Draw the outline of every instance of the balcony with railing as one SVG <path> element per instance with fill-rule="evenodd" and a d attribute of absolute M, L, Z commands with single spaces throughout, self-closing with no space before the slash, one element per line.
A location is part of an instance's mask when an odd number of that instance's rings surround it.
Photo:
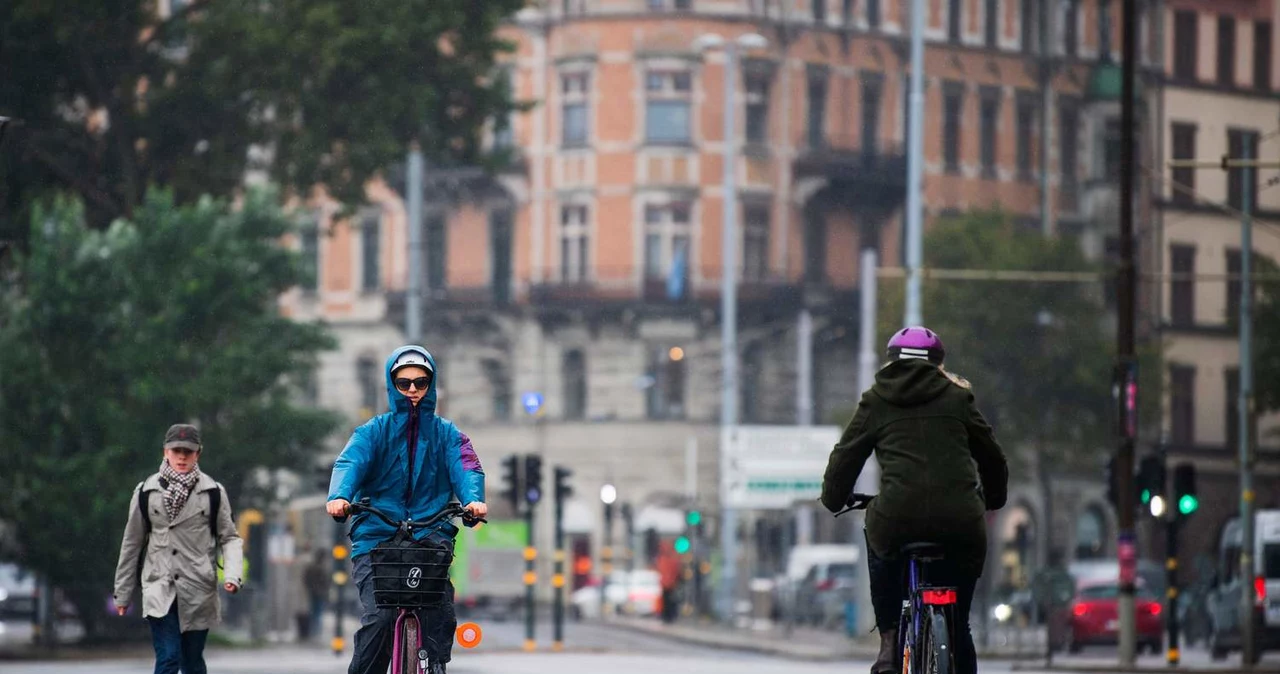
<path fill-rule="evenodd" d="M 906 154 L 900 144 L 864 144 L 862 135 L 813 138 L 809 146 L 801 151 L 795 162 L 795 173 L 798 178 L 813 177 L 824 177 L 833 182 L 849 184 L 865 194 L 880 194 L 900 201 L 906 186 Z"/>

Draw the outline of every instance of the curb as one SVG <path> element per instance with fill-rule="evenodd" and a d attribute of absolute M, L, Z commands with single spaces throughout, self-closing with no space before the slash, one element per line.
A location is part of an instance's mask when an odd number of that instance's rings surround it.
<path fill-rule="evenodd" d="M 1127 667 L 1108 664 L 1102 666 L 1108 672 L 1123 672 L 1127 673 L 1156 672 L 1183 674 L 1255 674 L 1271 672 L 1280 672 L 1278 668 L 1258 668 L 1247 670 L 1238 667 L 1228 668 L 1185 667 L 1180 665 L 1176 667 L 1162 666 L 1137 666 Z M 1058 665 L 1046 666 L 1042 664 L 1029 664 L 1017 663 L 1012 667 L 1013 671 L 1092 672 L 1097 672 L 1101 669 L 1099 664 L 1086 665 L 1082 664 Z"/>
<path fill-rule="evenodd" d="M 875 658 L 876 650 L 851 647 L 846 649 L 825 649 L 821 647 L 796 649 L 755 641 L 741 641 L 731 638 L 718 638 L 652 628 L 638 624 L 625 622 L 606 621 L 602 624 L 612 627 L 687 644 L 701 646 L 713 649 L 740 651 L 812 662 L 834 662 L 858 659 Z"/>

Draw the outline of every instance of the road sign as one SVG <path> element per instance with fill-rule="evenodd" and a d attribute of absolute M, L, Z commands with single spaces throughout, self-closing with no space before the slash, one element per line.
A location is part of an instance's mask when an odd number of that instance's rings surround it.
<path fill-rule="evenodd" d="M 841 430 L 838 426 L 736 426 L 723 431 L 721 441 L 722 455 L 721 488 L 724 505 L 735 508 L 758 509 L 782 509 L 791 507 L 796 502 L 812 502 L 820 496 L 822 480 L 832 448 L 839 439 Z"/>
<path fill-rule="evenodd" d="M 536 392 L 527 392 L 522 395 L 522 404 L 526 412 L 531 415 L 536 415 L 541 408 L 544 402 L 544 397 L 542 393 Z"/>

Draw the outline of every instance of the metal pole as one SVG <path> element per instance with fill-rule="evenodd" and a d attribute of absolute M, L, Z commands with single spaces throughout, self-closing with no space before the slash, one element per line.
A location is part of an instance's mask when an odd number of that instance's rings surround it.
<path fill-rule="evenodd" d="M 606 503 L 604 506 L 604 546 L 602 552 L 602 579 L 608 579 L 613 571 L 613 533 L 614 507 L 612 503 Z M 607 582 L 602 581 L 602 595 L 604 595 L 604 589 L 607 588 Z"/>
<path fill-rule="evenodd" d="M 1180 519 L 1176 509 L 1178 505 L 1174 502 L 1170 504 L 1171 513 L 1165 521 L 1166 533 L 1166 578 L 1167 592 L 1166 605 L 1167 641 L 1166 660 L 1169 667 L 1176 667 L 1180 662 L 1179 639 L 1178 600 L 1178 531 Z M 1171 500 L 1176 498 L 1178 494 L 1173 494 Z"/>
<path fill-rule="evenodd" d="M 1051 85 L 1053 74 L 1053 46 L 1051 41 L 1054 4 L 1043 3 L 1038 7 L 1041 14 L 1039 24 L 1041 95 L 1040 175 L 1039 179 L 1040 193 L 1041 229 L 1045 236 L 1051 235 L 1053 227 L 1049 184 L 1052 119 L 1053 90 Z"/>
<path fill-rule="evenodd" d="M 797 424 L 803 426 L 813 425 L 813 356 L 812 352 L 813 330 L 812 312 L 806 307 L 801 307 L 797 323 L 797 367 L 798 371 L 796 404 Z"/>
<path fill-rule="evenodd" d="M 905 312 L 905 326 L 919 325 L 923 322 L 921 306 L 922 227 L 921 198 L 923 159 L 923 79 L 925 9 L 923 0 L 912 0 L 911 9 L 912 30 L 910 52 L 911 68 L 910 91 L 910 105 L 908 125 L 908 160 L 906 226 L 906 258 L 907 274 Z"/>
<path fill-rule="evenodd" d="M 1135 173 L 1135 73 L 1137 46 L 1136 0 L 1124 0 L 1123 11 L 1122 141 L 1121 146 L 1121 181 L 1119 249 L 1120 261 L 1117 281 L 1117 363 L 1115 383 L 1121 417 L 1117 463 L 1119 476 L 1133 475 L 1135 435 L 1134 413 L 1132 396 L 1136 395 L 1135 330 L 1136 310 L 1135 264 L 1133 224 Z M 1118 610 L 1120 627 L 1119 644 L 1120 665 L 1133 667 L 1136 643 L 1135 602 L 1136 545 L 1133 479 L 1118 479 L 1119 521 L 1117 549 L 1120 569 Z"/>
<path fill-rule="evenodd" d="M 337 587 L 334 608 L 334 634 L 331 643 L 331 648 L 336 658 L 340 657 L 345 649 L 345 641 L 343 635 L 343 607 L 345 603 L 345 589 L 350 579 L 345 567 L 349 562 L 349 554 L 334 554 L 334 571 L 333 578 Z M 334 552 L 341 548 L 347 551 L 345 540 L 346 526 L 339 523 L 334 526 Z"/>
<path fill-rule="evenodd" d="M 607 598 L 612 570 L 612 523 L 613 519 L 612 504 L 603 501 L 603 529 L 601 553 L 601 616 L 604 617 L 610 607 Z"/>
<path fill-rule="evenodd" d="M 557 652 L 563 650 L 565 610 L 565 579 L 564 570 L 565 554 L 563 521 L 564 517 L 564 499 L 558 490 L 559 484 L 559 479 L 557 474 L 556 485 L 552 488 L 557 489 L 555 498 L 554 533 L 554 566 L 553 585 L 554 589 L 553 622 L 553 642 L 552 649 Z"/>
<path fill-rule="evenodd" d="M 1240 577 L 1242 585 L 1240 615 L 1243 667 L 1251 669 L 1256 659 L 1254 620 L 1254 599 L 1250 583 L 1253 577 L 1254 537 L 1254 509 L 1252 436 L 1253 388 L 1253 334 L 1252 317 L 1253 311 L 1252 272 L 1252 178 L 1254 169 L 1247 167 L 1241 169 L 1241 192 L 1242 196 L 1240 305 L 1239 420 L 1240 507 L 1242 530 L 1240 561 Z M 1243 144 L 1242 155 L 1245 160 L 1251 159 L 1251 148 L 1246 140 Z"/>
<path fill-rule="evenodd" d="M 417 343 L 421 338 L 421 308 L 423 271 L 422 266 L 422 237 L 424 160 L 419 144 L 414 140 L 410 145 L 407 163 L 406 191 L 407 195 L 407 221 L 409 244 L 409 262 L 406 301 L 406 338 L 413 343 Z"/>
<path fill-rule="evenodd" d="M 526 563 L 524 582 L 526 586 L 525 617 L 525 635 L 524 650 L 530 652 L 536 649 L 535 630 L 535 623 L 536 597 L 535 593 L 536 577 L 536 551 L 534 529 L 536 503 L 527 503 L 525 515 L 527 530 L 527 545 L 524 552 Z"/>
<path fill-rule="evenodd" d="M 874 248 L 868 247 L 863 249 L 861 257 L 861 291 L 858 390 L 864 392 L 873 386 L 878 360 L 874 341 L 877 319 L 878 286 L 877 281 L 878 251 Z M 865 519 L 863 510 L 854 514 L 854 543 L 861 548 L 861 556 L 857 566 L 858 580 L 854 584 L 854 598 L 856 609 L 856 632 L 865 635 L 874 625 L 874 614 L 872 610 L 868 570 L 866 561 L 869 555 L 863 530 Z M 873 454 L 865 464 L 855 489 L 862 493 L 878 493 L 880 478 L 880 465 Z"/>
<path fill-rule="evenodd" d="M 721 320 L 722 324 L 721 447 L 722 471 L 724 470 L 725 442 L 729 429 L 737 423 L 737 348 L 736 299 L 737 217 L 735 101 L 736 97 L 736 46 L 731 39 L 725 43 L 726 62 L 724 72 L 724 151 L 722 247 L 722 261 Z M 721 540 L 723 557 L 722 562 L 720 610 L 723 619 L 731 621 L 736 582 L 737 544 L 737 513 L 727 503 L 722 492 Z"/>

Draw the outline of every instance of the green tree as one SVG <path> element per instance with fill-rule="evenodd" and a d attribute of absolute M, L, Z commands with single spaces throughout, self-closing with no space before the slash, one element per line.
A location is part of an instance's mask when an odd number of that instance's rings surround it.
<path fill-rule="evenodd" d="M 85 202 L 88 222 L 102 228 L 115 217 L 131 215 L 151 185 L 169 188 L 182 204 L 206 194 L 225 197 L 242 184 L 246 168 L 266 168 L 275 183 L 300 190 L 321 182 L 344 203 L 359 203 L 365 180 L 401 160 L 412 139 L 419 140 L 428 158 L 439 164 L 484 162 L 480 132 L 489 121 L 504 123 L 513 105 L 505 79 L 497 75 L 496 57 L 511 46 L 496 35 L 500 22 L 525 4 L 520 0 L 189 0 L 169 19 L 158 18 L 154 0 L 9 0 L 0 6 L 0 114 L 19 118 L 0 157 L 0 229 L 0 240 L 22 238 L 32 203 L 52 190 L 72 190 Z M 270 150 L 270 161 L 249 157 L 253 145 Z"/>
<path fill-rule="evenodd" d="M 293 225 L 277 208 L 278 195 L 254 192 L 239 210 L 208 198 L 179 208 L 168 193 L 152 192 L 128 220 L 117 220 L 107 231 L 88 229 L 78 202 L 62 198 L 50 209 L 37 209 L 28 250 L 16 258 L 17 281 L 0 293 L 0 425 L 0 520 L 11 525 L 21 561 L 70 594 L 92 635 L 101 625 L 131 494 L 136 484 L 159 466 L 163 433 L 169 424 L 194 420 L 202 426 L 206 448 L 200 464 L 227 487 L 233 505 L 240 507 L 247 474 L 259 467 L 306 468 L 337 420 L 328 412 L 296 406 L 300 376 L 314 365 L 318 352 L 334 345 L 323 326 L 294 322 L 277 311 L 278 297 L 306 276 L 296 254 L 278 245 Z"/>
<path fill-rule="evenodd" d="M 922 300 L 925 324 L 940 333 L 948 349 L 947 368 L 971 380 L 979 402 L 1008 453 L 1012 471 L 1036 480 L 1045 494 L 1054 474 L 1098 474 L 1116 443 L 1111 385 L 1115 345 L 1105 295 L 1110 284 L 1098 283 L 1028 282 L 925 279 Z M 1076 239 L 1068 237 L 1050 238 L 1016 225 L 1008 215 L 998 212 L 974 212 L 939 223 L 927 233 L 923 246 L 927 268 L 1077 272 L 1094 272 L 1102 269 L 1085 258 Z M 1157 347 L 1145 347 L 1140 357 L 1140 418 L 1148 434 L 1158 420 L 1161 373 Z M 886 284 L 879 322 L 884 339 L 902 324 L 902 284 Z"/>
<path fill-rule="evenodd" d="M 1256 300 L 1254 307 L 1254 375 L 1256 408 L 1259 413 L 1280 410 L 1280 282 L 1269 280 L 1256 282 Z M 1274 277 L 1280 273 L 1280 265 L 1268 257 L 1255 255 L 1253 259 L 1253 272 L 1259 275 Z M 1238 317 L 1232 316 L 1227 318 L 1232 325 L 1239 326 Z"/>

